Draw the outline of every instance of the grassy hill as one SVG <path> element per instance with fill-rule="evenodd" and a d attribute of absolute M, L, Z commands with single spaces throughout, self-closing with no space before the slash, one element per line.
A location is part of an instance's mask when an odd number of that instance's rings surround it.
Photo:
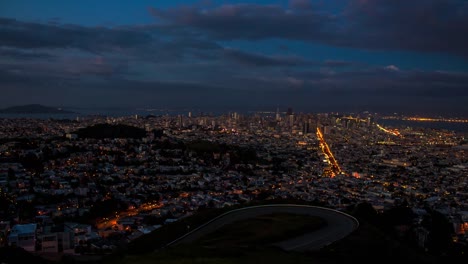
<path fill-rule="evenodd" d="M 286 252 L 272 245 L 273 243 L 283 241 L 295 236 L 321 228 L 326 222 L 321 218 L 303 215 L 299 215 L 282 213 L 277 214 L 263 215 L 248 219 L 234 222 L 223 227 L 212 233 L 207 235 L 192 243 L 178 245 L 156 252 L 140 255 L 128 255 L 118 261 L 113 260 L 112 263 L 119 264 L 142 263 L 176 263 L 216 263 L 220 264 L 227 263 L 308 263 L 308 257 L 302 254 L 290 252 Z"/>
<path fill-rule="evenodd" d="M 286 238 L 288 232 L 299 232 L 304 231 L 304 221 L 312 220 L 306 217 L 299 219 L 294 216 L 281 216 L 268 225 L 261 219 L 253 219 L 247 220 L 243 223 L 237 223 L 229 225 L 190 244 L 183 244 L 151 253 L 136 255 L 128 255 L 118 260 L 114 260 L 108 263 L 120 264 L 143 263 L 159 263 L 164 264 L 183 263 L 250 264 L 266 263 L 273 264 L 295 263 L 299 264 L 306 263 L 326 264 L 337 263 L 365 263 L 369 261 L 380 263 L 397 263 L 403 261 L 414 263 L 432 264 L 443 263 L 428 255 L 398 241 L 389 236 L 374 226 L 367 224 L 361 225 L 356 231 L 346 238 L 318 251 L 302 253 L 298 252 L 288 252 L 270 245 L 274 242 Z M 302 223 L 289 230 L 283 227 L 289 225 L 293 219 L 293 223 Z M 276 216 L 267 216 L 271 218 Z"/>
<path fill-rule="evenodd" d="M 215 209 L 205 209 L 194 215 L 164 226 L 131 242 L 126 251 L 122 251 L 95 262 L 104 264 L 157 263 L 167 264 L 174 263 L 215 263 L 219 264 L 230 263 L 252 264 L 265 263 L 273 264 L 278 263 L 313 263 L 317 264 L 375 262 L 386 264 L 390 263 L 407 262 L 428 264 L 445 263 L 465 263 L 461 261 L 447 261 L 443 258 L 431 255 L 402 240 L 384 228 L 376 221 L 368 221 L 364 218 L 372 219 L 377 216 L 357 214 L 353 213 L 361 222 L 359 228 L 345 238 L 317 251 L 301 253 L 297 252 L 288 252 L 272 245 L 277 241 L 283 241 L 303 233 L 319 228 L 324 224 L 320 219 L 303 215 L 281 214 L 265 215 L 232 223 L 189 244 L 182 244 L 169 247 L 164 247 L 170 242 L 186 233 L 188 225 L 195 228 L 223 213 L 245 206 L 257 205 L 259 203 Z M 261 203 L 263 204 L 296 203 L 290 200 L 275 200 Z M 297 201 L 297 204 L 315 205 L 304 201 Z"/>

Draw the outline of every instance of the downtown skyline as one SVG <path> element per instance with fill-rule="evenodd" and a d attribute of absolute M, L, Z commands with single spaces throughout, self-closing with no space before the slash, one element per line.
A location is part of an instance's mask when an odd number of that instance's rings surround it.
<path fill-rule="evenodd" d="M 22 1 L 0 2 L 0 107 L 36 103 L 48 105 L 82 107 L 186 107 L 212 109 L 247 109 L 256 110 L 290 106 L 299 111 L 394 111 L 467 116 L 468 89 L 468 2 L 455 0 L 403 1 L 376 0 L 320 1 L 295 0 L 285 1 L 137 1 L 128 2 L 100 1 Z"/>

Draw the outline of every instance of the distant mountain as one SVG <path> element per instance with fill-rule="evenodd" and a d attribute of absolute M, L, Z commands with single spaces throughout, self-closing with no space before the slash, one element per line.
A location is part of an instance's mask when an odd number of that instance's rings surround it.
<path fill-rule="evenodd" d="M 13 114 L 64 114 L 75 113 L 73 112 L 64 110 L 60 108 L 44 106 L 39 104 L 28 104 L 30 105 L 15 106 L 2 109 L 0 109 L 0 113 Z"/>

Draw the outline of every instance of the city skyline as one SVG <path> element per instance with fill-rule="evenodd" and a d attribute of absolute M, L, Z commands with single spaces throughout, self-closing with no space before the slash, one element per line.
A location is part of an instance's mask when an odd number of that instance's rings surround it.
<path fill-rule="evenodd" d="M 294 226 L 298 220 L 296 213 L 303 214 L 306 206 L 328 211 L 337 210 L 344 218 L 337 219 L 309 210 L 310 215 L 326 221 L 326 225 L 310 233 L 302 226 L 296 227 L 304 234 L 294 238 L 298 233 L 264 227 L 271 221 L 260 221 L 260 228 L 268 237 L 278 231 L 291 239 L 283 240 L 281 253 L 289 263 L 299 253 L 310 262 L 317 259 L 312 252 L 320 252 L 320 260 L 348 259 L 353 263 L 363 258 L 390 259 L 388 263 L 411 259 L 408 249 L 420 251 L 417 263 L 465 263 L 468 234 L 466 176 L 468 171 L 466 132 L 419 127 L 387 125 L 371 115 L 352 116 L 329 113 L 313 114 L 294 114 L 293 108 L 286 111 L 251 115 L 232 114 L 219 116 L 199 115 L 160 115 L 149 118 L 136 116 L 90 116 L 73 120 L 29 118 L 0 118 L 0 138 L 4 143 L 0 147 L 0 196 L 2 203 L 0 214 L 0 234 L 10 234 L 0 241 L 0 249 L 12 250 L 19 248 L 37 256 L 50 256 L 65 264 L 69 258 L 77 260 L 88 259 L 90 253 L 101 261 L 118 254 L 119 259 L 111 259 L 109 263 L 136 263 L 135 257 L 155 259 L 162 263 L 166 254 L 172 262 L 184 259 L 184 255 L 169 251 L 169 246 L 177 250 L 180 241 L 201 235 L 216 243 L 202 259 L 235 256 L 235 263 L 244 263 L 237 256 L 252 258 L 251 254 L 224 255 L 220 225 L 214 224 L 227 213 L 241 231 L 248 231 L 254 216 L 246 213 L 245 218 L 232 217 L 232 213 L 252 209 L 252 213 L 280 221 L 282 226 Z M 274 205 L 274 212 L 280 212 L 279 205 L 297 208 L 290 223 L 283 217 L 262 209 Z M 242 247 L 228 245 L 230 250 L 245 250 L 244 243 L 253 237 L 249 232 L 238 232 Z M 265 256 L 258 243 L 247 251 Z M 237 241 L 237 235 L 228 235 L 225 241 Z M 190 253 L 189 258 L 197 258 L 199 253 Z M 272 247 L 271 255 L 279 251 Z M 198 239 L 197 245 L 206 245 Z M 374 248 L 364 245 L 377 244 Z M 398 250 L 400 244 L 404 251 Z"/>
<path fill-rule="evenodd" d="M 0 2 L 0 90 L 2 94 L 0 108 L 33 103 L 48 105 L 83 107 L 186 107 L 212 109 L 274 109 L 278 106 L 290 106 L 299 111 L 373 111 L 419 113 L 439 113 L 447 115 L 467 115 L 468 84 L 468 2 L 452 0 L 410 1 L 314 1 L 300 0 L 278 1 L 135 1 L 116 4 L 110 1 L 23 1 Z"/>

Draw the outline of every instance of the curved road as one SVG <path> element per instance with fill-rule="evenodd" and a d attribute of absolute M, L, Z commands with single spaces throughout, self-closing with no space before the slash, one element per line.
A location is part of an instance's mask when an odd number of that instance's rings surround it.
<path fill-rule="evenodd" d="M 274 244 L 285 250 L 290 250 L 303 251 L 319 249 L 345 237 L 355 230 L 360 225 L 354 217 L 339 211 L 327 208 L 314 206 L 283 204 L 276 205 L 271 205 L 255 206 L 238 209 L 228 212 L 219 216 L 170 243 L 167 246 L 183 243 L 189 243 L 195 241 L 203 236 L 216 230 L 227 224 L 240 220 L 251 218 L 262 215 L 276 213 L 286 213 L 307 215 L 321 217 L 327 222 L 326 226 L 315 231 Z"/>

